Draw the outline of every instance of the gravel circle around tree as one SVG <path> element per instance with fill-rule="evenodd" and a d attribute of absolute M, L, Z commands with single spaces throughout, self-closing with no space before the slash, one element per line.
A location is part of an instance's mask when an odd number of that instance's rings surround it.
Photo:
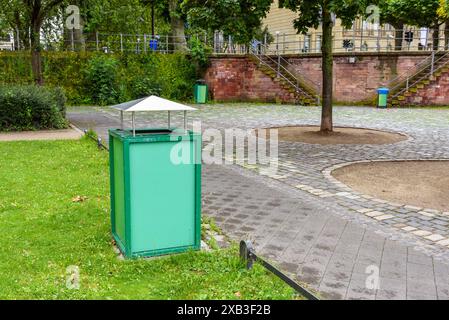
<path fill-rule="evenodd" d="M 331 173 L 336 179 L 344 183 L 358 192 L 393 202 L 404 203 L 424 208 L 429 208 L 444 211 L 449 211 L 449 161 L 376 161 L 378 162 L 361 163 L 353 164 L 335 170 Z"/>
<path fill-rule="evenodd" d="M 343 127 L 336 127 L 333 132 L 324 133 L 320 131 L 318 126 L 288 126 L 286 127 L 270 128 L 270 130 L 274 129 L 278 129 L 278 137 L 280 141 L 301 142 L 311 144 L 331 145 L 346 144 L 371 144 L 376 145 L 391 144 L 406 140 L 409 138 L 404 134 L 370 129 Z"/>

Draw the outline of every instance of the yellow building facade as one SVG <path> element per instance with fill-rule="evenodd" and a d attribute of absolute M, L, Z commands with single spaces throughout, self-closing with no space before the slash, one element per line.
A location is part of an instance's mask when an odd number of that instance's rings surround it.
<path fill-rule="evenodd" d="M 274 42 L 267 44 L 268 52 L 272 53 L 279 52 L 283 54 L 310 53 L 321 53 L 322 32 L 321 27 L 315 29 L 311 29 L 304 35 L 297 33 L 293 26 L 293 22 L 298 14 L 288 9 L 279 8 L 278 0 L 274 0 L 267 16 L 263 21 L 263 26 L 268 28 L 269 33 L 274 37 Z M 369 51 L 369 52 L 382 51 L 393 51 L 395 44 L 395 29 L 389 25 L 385 25 L 381 26 L 357 19 L 354 23 L 351 29 L 345 29 L 338 18 L 334 20 L 334 35 L 333 44 L 334 52 Z M 430 50 L 432 41 L 432 32 L 425 28 L 405 27 L 402 42 L 402 49 L 411 51 L 422 50 Z M 441 39 L 440 44 L 444 49 L 444 27 L 442 27 L 440 35 Z"/>

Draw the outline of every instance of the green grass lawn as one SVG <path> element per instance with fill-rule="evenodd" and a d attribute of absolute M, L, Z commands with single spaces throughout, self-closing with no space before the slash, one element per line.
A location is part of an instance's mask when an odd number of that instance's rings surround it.
<path fill-rule="evenodd" d="M 99 151 L 93 143 L 83 139 L 79 141 L 25 142 L 0 143 L 0 232 L 1 236 L 0 257 L 0 299 L 290 299 L 294 297 L 293 291 L 258 265 L 251 271 L 246 271 L 239 261 L 236 247 L 210 252 L 195 252 L 149 260 L 122 261 L 118 259 L 111 242 L 109 209 L 108 155 L 106 151 Z M 77 266 L 80 271 L 80 289 L 68 289 L 66 283 L 68 266 Z M 87 197 L 81 202 L 72 201 L 78 197 Z"/>

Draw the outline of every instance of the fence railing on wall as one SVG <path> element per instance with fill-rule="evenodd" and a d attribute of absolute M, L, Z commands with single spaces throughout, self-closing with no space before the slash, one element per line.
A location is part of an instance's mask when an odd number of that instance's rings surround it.
<path fill-rule="evenodd" d="M 449 30 L 441 30 L 437 35 L 431 30 L 414 28 L 403 30 L 396 30 L 391 28 L 369 29 L 339 29 L 335 28 L 333 34 L 333 49 L 335 53 L 350 52 L 378 52 L 407 51 L 440 51 L 449 49 Z M 42 42 L 42 50 L 53 51 L 101 51 L 109 53 L 118 52 L 141 53 L 155 52 L 166 53 L 189 50 L 189 40 L 191 36 L 179 37 L 168 35 L 135 34 L 121 33 L 109 33 L 99 32 L 82 34 L 76 31 L 69 31 L 62 35 L 59 41 Z M 266 35 L 260 39 L 253 40 L 250 44 L 238 44 L 232 36 L 225 35 L 221 32 L 216 32 L 212 34 L 204 34 L 194 35 L 197 39 L 211 48 L 214 54 L 245 54 L 255 50 L 263 50 L 265 55 L 292 54 L 316 54 L 321 53 L 322 35 L 321 31 L 312 31 L 308 34 L 290 34 L 277 32 L 273 35 Z M 22 50 L 30 45 L 25 45 L 18 32 L 11 32 L 11 37 L 7 39 L 0 39 L 0 50 Z"/>

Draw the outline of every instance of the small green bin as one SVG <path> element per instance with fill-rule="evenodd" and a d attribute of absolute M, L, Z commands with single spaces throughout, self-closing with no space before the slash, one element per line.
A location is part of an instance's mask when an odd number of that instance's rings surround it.
<path fill-rule="evenodd" d="M 389 89 L 387 88 L 380 88 L 377 90 L 378 96 L 378 108 L 387 108 L 388 99 Z"/>
<path fill-rule="evenodd" d="M 117 245 L 126 258 L 147 257 L 176 253 L 192 250 L 199 250 L 201 241 L 201 157 L 202 143 L 201 134 L 184 129 L 167 127 L 168 128 L 135 129 L 134 112 L 132 112 L 133 128 L 129 130 L 122 129 L 109 129 L 111 208 L 111 221 L 112 233 Z M 129 107 L 129 103 L 121 105 L 125 108 Z M 123 117 L 123 109 L 119 106 L 115 109 L 120 109 Z"/>
<path fill-rule="evenodd" d="M 207 103 L 208 95 L 208 87 L 204 80 L 198 80 L 194 87 L 194 99 L 196 104 L 203 104 Z"/>

